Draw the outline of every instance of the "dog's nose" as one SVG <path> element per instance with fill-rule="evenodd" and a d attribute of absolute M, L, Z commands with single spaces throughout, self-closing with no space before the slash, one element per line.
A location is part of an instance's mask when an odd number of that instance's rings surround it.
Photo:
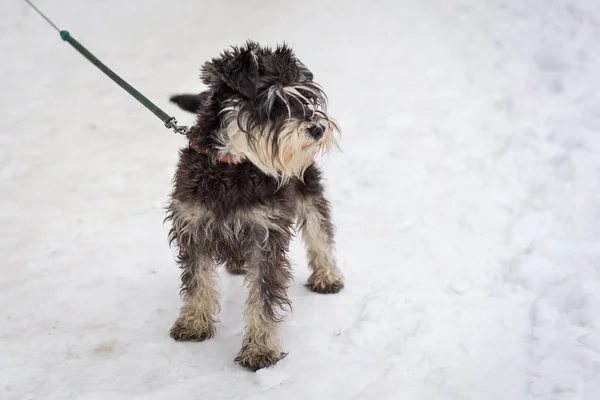
<path fill-rule="evenodd" d="M 321 125 L 312 125 L 308 130 L 309 135 L 310 135 L 313 139 L 318 140 L 323 137 L 324 129 Z"/>

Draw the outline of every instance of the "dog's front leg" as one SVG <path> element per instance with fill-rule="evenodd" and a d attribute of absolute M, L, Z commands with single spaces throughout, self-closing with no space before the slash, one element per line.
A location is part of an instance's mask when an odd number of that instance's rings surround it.
<path fill-rule="evenodd" d="M 217 320 L 217 315 L 219 308 L 217 285 L 216 265 L 211 258 L 205 255 L 191 243 L 183 245 L 180 251 L 179 260 L 182 270 L 182 291 L 184 303 L 180 311 L 179 316 L 170 330 L 170 336 L 174 339 L 180 341 L 201 341 L 211 338 L 214 334 L 214 326 Z"/>
<path fill-rule="evenodd" d="M 257 243 L 253 248 L 247 260 L 246 280 L 249 288 L 249 292 L 244 315 L 246 330 L 241 350 L 235 360 L 239 364 L 254 371 L 273 365 L 281 359 L 283 355 L 280 343 L 279 328 L 282 318 L 279 312 L 291 304 L 287 296 L 287 289 L 292 276 L 289 262 L 286 254 L 291 236 L 288 231 L 273 230 L 269 231 L 269 235 L 265 243 Z"/>
<path fill-rule="evenodd" d="M 343 288 L 344 284 L 343 276 L 337 265 L 333 252 L 334 246 L 334 226 L 332 222 L 330 204 L 324 196 L 324 190 L 318 177 L 313 179 L 301 194 L 299 202 L 298 219 L 299 229 L 306 247 L 308 260 L 312 273 L 308 280 L 307 285 L 312 291 L 319 293 L 337 293 Z"/>

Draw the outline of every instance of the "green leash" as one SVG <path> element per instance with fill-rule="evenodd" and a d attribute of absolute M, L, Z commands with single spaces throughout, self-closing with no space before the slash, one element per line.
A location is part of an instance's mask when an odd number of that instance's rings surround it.
<path fill-rule="evenodd" d="M 121 78 L 98 59 L 82 45 L 70 35 L 69 31 L 61 30 L 53 23 L 36 7 L 29 1 L 29 0 L 25 0 L 33 9 L 60 33 L 62 40 L 67 42 L 88 60 L 136 99 L 161 120 L 168 129 L 172 129 L 174 132 L 185 135 L 190 128 L 183 126 L 178 126 L 175 118 L 170 116 Z"/>

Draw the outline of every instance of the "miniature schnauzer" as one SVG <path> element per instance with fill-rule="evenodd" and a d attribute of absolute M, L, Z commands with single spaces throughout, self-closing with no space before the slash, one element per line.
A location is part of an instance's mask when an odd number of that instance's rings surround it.
<path fill-rule="evenodd" d="M 282 313 L 291 303 L 286 294 L 292 275 L 287 252 L 296 227 L 300 232 L 306 247 L 311 274 L 307 283 L 308 288 L 317 293 L 338 293 L 343 287 L 343 278 L 333 255 L 334 233 L 329 203 L 325 198 L 320 171 L 314 163 L 315 156 L 337 145 L 336 134 L 340 132 L 337 123 L 326 114 L 326 97 L 320 86 L 313 81 L 313 75 L 285 43 L 273 49 L 248 41 L 241 47 L 234 46 L 204 64 L 201 70 L 201 80 L 209 89 L 199 94 L 181 94 L 170 99 L 181 108 L 197 114 L 196 121 L 187 134 L 189 145 L 181 149 L 166 219 L 172 223 L 169 239 L 177 248 L 176 258 L 181 270 L 181 293 L 183 301 L 179 316 L 170 331 L 172 339 L 184 341 L 202 341 L 213 337 L 219 309 L 216 266 L 222 264 L 231 274 L 244 274 L 249 290 L 244 312 L 245 332 L 241 349 L 234 361 L 240 365 L 255 370 L 273 365 L 283 357 L 279 336 Z"/>

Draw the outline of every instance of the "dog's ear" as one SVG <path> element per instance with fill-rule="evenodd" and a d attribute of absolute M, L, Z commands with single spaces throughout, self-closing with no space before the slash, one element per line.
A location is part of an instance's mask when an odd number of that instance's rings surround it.
<path fill-rule="evenodd" d="M 226 79 L 226 83 L 239 92 L 248 98 L 252 98 L 256 97 L 258 79 L 259 67 L 257 59 L 251 50 L 249 49 L 242 52 L 237 58 L 234 63 L 230 64 L 224 73 Z"/>
<path fill-rule="evenodd" d="M 296 59 L 296 64 L 300 72 L 302 77 L 307 80 L 312 81 L 314 77 L 312 73 L 301 61 L 297 60 Z"/>
<path fill-rule="evenodd" d="M 231 52 L 227 52 L 220 58 L 206 62 L 202 68 L 202 79 L 205 84 L 210 85 L 215 85 L 222 82 L 234 90 L 246 97 L 252 99 L 256 97 L 259 74 L 259 69 L 258 60 L 253 46 L 249 45 L 241 49 L 236 48 Z"/>
<path fill-rule="evenodd" d="M 194 113 L 198 113 L 200 109 L 205 102 L 209 94 L 208 90 L 199 94 L 185 94 L 175 95 L 170 98 L 171 102 L 176 104 L 182 109 L 189 112 Z"/>

